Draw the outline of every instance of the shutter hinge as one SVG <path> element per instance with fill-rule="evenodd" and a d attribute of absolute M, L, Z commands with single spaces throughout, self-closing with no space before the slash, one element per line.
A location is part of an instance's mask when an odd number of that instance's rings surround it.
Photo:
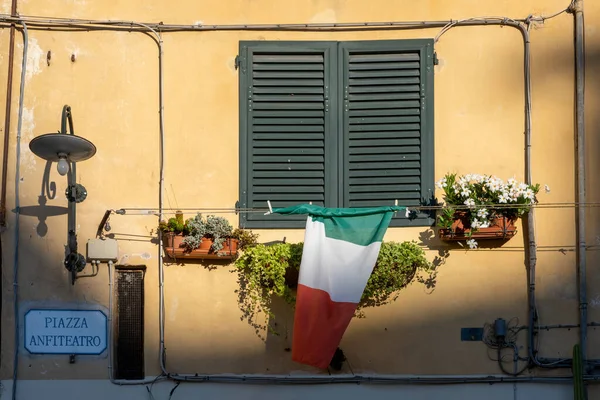
<path fill-rule="evenodd" d="M 434 52 L 433 55 L 433 65 L 437 65 L 439 64 L 439 60 L 437 56 L 437 52 Z"/>
<path fill-rule="evenodd" d="M 240 56 L 238 55 L 236 55 L 235 60 L 235 68 L 236 70 L 239 69 L 240 65 L 241 65 Z"/>

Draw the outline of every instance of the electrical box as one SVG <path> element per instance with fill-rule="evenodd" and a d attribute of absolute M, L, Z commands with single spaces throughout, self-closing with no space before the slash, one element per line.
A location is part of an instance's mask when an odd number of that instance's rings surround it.
<path fill-rule="evenodd" d="M 116 262 L 118 258 L 118 245 L 117 240 L 113 239 L 99 239 L 97 238 L 88 240 L 87 245 L 87 256 L 88 260 L 93 261 L 93 260 L 102 262 L 106 262 L 111 261 Z"/>
<path fill-rule="evenodd" d="M 482 341 L 483 335 L 483 328 L 461 328 L 461 341 Z"/>

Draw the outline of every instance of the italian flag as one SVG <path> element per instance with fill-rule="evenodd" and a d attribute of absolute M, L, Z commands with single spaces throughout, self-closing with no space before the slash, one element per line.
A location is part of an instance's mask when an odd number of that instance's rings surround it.
<path fill-rule="evenodd" d="M 274 208 L 272 213 L 285 214 L 308 214 L 296 302 L 294 322 L 292 350 L 292 359 L 297 362 L 323 369 L 328 367 L 345 331 L 353 316 L 377 260 L 383 238 L 394 213 L 406 208 L 397 206 L 368 208 L 326 208 L 304 204 L 286 208 Z"/>

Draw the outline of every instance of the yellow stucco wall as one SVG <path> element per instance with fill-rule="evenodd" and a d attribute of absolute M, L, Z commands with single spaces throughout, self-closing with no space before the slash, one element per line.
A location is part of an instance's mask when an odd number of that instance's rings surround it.
<path fill-rule="evenodd" d="M 80 250 L 94 235 L 106 208 L 157 207 L 159 171 L 158 64 L 156 44 L 144 34 L 123 32 L 51 32 L 33 29 L 30 33 L 21 158 L 21 207 L 37 205 L 45 163 L 30 152 L 27 146 L 32 137 L 59 129 L 62 105 L 72 105 L 76 133 L 94 142 L 99 150 L 95 157 L 78 165 L 77 180 L 88 188 L 88 198 L 77 209 Z M 353 320 L 341 344 L 353 371 L 392 374 L 488 374 L 500 372 L 482 343 L 460 342 L 460 327 L 478 327 L 499 317 L 526 322 L 526 273 L 522 228 L 517 236 L 499 249 L 471 251 L 453 250 L 438 272 L 436 289 L 432 292 L 417 283 L 402 291 L 395 304 L 367 310 L 367 319 Z M 366 40 L 434 37 L 440 29 L 394 31 L 328 32 L 214 32 L 168 33 L 164 35 L 165 109 L 165 198 L 167 207 L 232 207 L 238 199 L 238 73 L 233 66 L 240 40 Z M 496 27 L 456 27 L 443 36 L 435 48 L 441 63 L 435 68 L 435 179 L 448 171 L 486 173 L 523 180 L 523 42 L 517 29 Z M 517 17 L 552 13 L 566 7 L 566 0 L 504 1 L 398 1 L 322 0 L 287 2 L 268 0 L 181 2 L 177 6 L 161 1 L 100 2 L 39 0 L 19 2 L 19 13 L 29 15 L 192 24 L 198 21 L 208 24 L 335 22 L 456 19 L 493 15 Z M 294 363 L 285 348 L 291 345 L 291 335 L 269 336 L 265 344 L 243 320 L 237 303 L 235 275 L 226 266 L 211 271 L 197 264 L 165 266 L 166 340 L 169 370 L 181 373 L 285 373 L 316 370 Z M 551 188 L 551 194 L 540 194 L 541 203 L 574 202 L 574 125 L 573 16 L 566 13 L 531 29 L 533 122 L 533 180 Z M 43 237 L 37 234 L 37 217 L 20 216 L 20 293 L 23 308 L 35 301 L 108 303 L 107 266 L 95 278 L 82 280 L 71 286 L 63 262 L 67 228 L 66 216 L 47 217 L 48 233 Z M 537 238 L 539 243 L 537 293 L 541 324 L 578 323 L 574 208 L 540 208 L 536 213 Z M 158 375 L 158 311 L 157 246 L 149 242 L 157 225 L 156 217 L 112 216 L 112 232 L 118 236 L 120 261 L 146 265 L 146 375 Z M 12 279 L 16 121 L 22 38 L 17 35 L 9 169 L 8 229 L 3 234 L 2 379 L 12 376 Z M 586 3 L 588 64 L 587 110 L 588 202 L 600 200 L 600 190 L 594 185 L 600 165 L 597 157 L 599 120 L 594 111 L 600 104 L 600 46 L 600 5 Z M 22 353 L 20 375 L 23 379 L 106 378 L 106 360 L 84 360 L 69 366 L 67 358 L 30 357 Z M 576 330 L 556 330 L 540 333 L 541 356 L 568 357 L 578 338 Z M 590 320 L 599 320 L 600 276 L 594 267 L 598 260 L 594 246 L 589 252 Z M 0 29 L 0 92 L 5 94 L 8 29 Z M 283 238 L 294 242 L 303 239 L 303 230 L 259 231 L 262 242 Z M 387 240 L 418 240 L 426 228 L 390 228 Z M 56 182 L 56 196 L 47 205 L 68 206 L 63 195 L 67 182 L 51 168 L 51 181 Z M 597 247 L 598 210 L 588 210 L 588 242 Z M 591 328 L 589 356 L 597 359 L 599 334 Z M 446 245 L 436 240 L 427 244 L 430 260 Z M 280 313 L 280 326 L 291 328 L 293 315 L 284 309 Z M 2 0 L 3 13 L 10 8 L 10 1 Z M 53 52 L 50 67 L 46 63 L 46 52 Z M 236 224 L 237 215 L 223 214 Z M 149 252 L 149 261 L 139 256 Z"/>

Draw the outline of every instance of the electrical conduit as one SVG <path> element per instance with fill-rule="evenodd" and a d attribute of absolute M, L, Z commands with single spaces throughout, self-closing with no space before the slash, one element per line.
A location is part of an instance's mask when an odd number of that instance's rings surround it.
<path fill-rule="evenodd" d="M 25 23 L 21 22 L 23 29 L 23 55 L 20 86 L 16 148 L 15 188 L 15 216 L 14 239 L 13 289 L 14 323 L 14 349 L 13 372 L 12 399 L 16 400 L 17 388 L 19 347 L 20 345 L 19 337 L 20 333 L 19 324 L 19 286 L 18 276 L 19 254 L 19 242 L 20 190 L 20 160 L 21 154 L 20 150 L 22 126 L 22 119 L 27 60 L 28 42 L 28 31 Z"/>
<path fill-rule="evenodd" d="M 586 200 L 585 161 L 585 116 L 584 112 L 585 82 L 585 41 L 583 0 L 576 0 L 572 6 L 575 16 L 575 56 L 576 78 L 576 142 L 577 168 L 576 172 L 577 180 L 577 243 L 577 271 L 579 288 L 580 332 L 580 344 L 583 364 L 586 365 L 587 355 L 587 326 L 588 322 L 587 309 L 586 244 L 586 232 L 585 223 L 586 217 L 584 204 Z"/>
<path fill-rule="evenodd" d="M 13 76 L 14 54 L 15 47 L 14 43 L 15 39 L 15 27 L 12 23 L 10 30 L 9 48 L 8 65 L 7 84 L 6 100 L 3 149 L 2 164 L 2 176 L 0 180 L 0 228 L 6 224 L 6 196 L 7 182 L 9 141 L 11 116 Z M 17 0 L 12 0 L 11 9 L 11 17 L 17 17 Z"/>

